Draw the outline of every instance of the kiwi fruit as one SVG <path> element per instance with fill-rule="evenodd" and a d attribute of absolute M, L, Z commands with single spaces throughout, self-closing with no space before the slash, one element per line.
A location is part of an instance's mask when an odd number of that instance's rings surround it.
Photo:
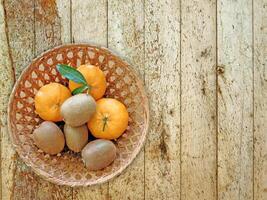
<path fill-rule="evenodd" d="M 60 153 L 63 149 L 65 145 L 65 141 L 63 132 L 61 130 L 55 123 L 48 121 L 43 121 L 33 132 L 33 139 L 36 145 L 43 151 L 48 154 L 53 155 Z"/>
<path fill-rule="evenodd" d="M 66 124 L 67 124 L 73 127 L 81 126 L 82 125 L 89 121 L 89 120 L 95 112 L 96 110 L 96 103 L 93 97 L 87 94 L 78 94 L 68 98 L 61 106 L 61 110 L 60 108 L 61 115 Z"/>
<path fill-rule="evenodd" d="M 88 143 L 88 130 L 86 125 L 84 125 L 77 127 L 73 127 L 67 124 L 65 124 L 64 127 L 64 131 L 66 142 L 67 145 L 69 149 L 77 153 L 81 151 L 84 146 Z"/>
<path fill-rule="evenodd" d="M 117 151 L 116 147 L 111 141 L 103 139 L 98 139 L 88 143 L 83 149 L 81 153 L 83 162 L 84 162 L 86 167 L 90 170 L 94 170 L 93 171 L 102 169 L 106 167 L 112 163 L 116 157 L 116 151 Z"/>

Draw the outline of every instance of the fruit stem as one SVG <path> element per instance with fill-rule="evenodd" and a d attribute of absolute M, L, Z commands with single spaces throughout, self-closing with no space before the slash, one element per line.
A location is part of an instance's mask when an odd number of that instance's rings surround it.
<path fill-rule="evenodd" d="M 108 117 L 105 116 L 103 119 L 103 127 L 102 131 L 104 132 L 105 130 L 106 124 L 107 126 Z"/>

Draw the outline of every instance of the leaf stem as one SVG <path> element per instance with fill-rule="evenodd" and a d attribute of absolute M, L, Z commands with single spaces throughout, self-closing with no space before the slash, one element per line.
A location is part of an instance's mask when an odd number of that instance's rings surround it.
<path fill-rule="evenodd" d="M 87 90 L 86 92 L 89 96 L 91 91 L 91 86 L 87 84 Z"/>

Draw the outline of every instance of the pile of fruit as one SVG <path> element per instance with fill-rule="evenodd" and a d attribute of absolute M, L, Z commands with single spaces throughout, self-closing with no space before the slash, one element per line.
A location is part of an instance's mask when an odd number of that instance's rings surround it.
<path fill-rule="evenodd" d="M 104 73 L 97 66 L 89 65 L 82 65 L 76 69 L 67 65 L 59 64 L 57 68 L 61 75 L 70 80 L 69 81 L 68 87 L 56 82 L 50 83 L 41 87 L 37 93 L 34 100 L 36 112 L 44 121 L 33 131 L 33 139 L 37 147 L 47 154 L 54 155 L 58 154 L 64 149 L 65 145 L 72 151 L 76 153 L 81 152 L 82 159 L 86 167 L 90 170 L 99 170 L 105 168 L 113 162 L 116 156 L 116 147 L 111 140 L 116 139 L 121 136 L 128 126 L 128 113 L 124 104 L 117 100 L 112 98 L 103 98 L 107 85 Z M 97 139 L 89 142 L 89 133 Z M 61 129 L 57 123 L 63 121 L 65 126 Z"/>

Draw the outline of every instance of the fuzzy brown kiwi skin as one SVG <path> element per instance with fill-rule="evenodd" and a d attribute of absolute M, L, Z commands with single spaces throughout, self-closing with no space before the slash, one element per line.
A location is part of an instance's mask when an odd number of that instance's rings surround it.
<path fill-rule="evenodd" d="M 116 147 L 111 141 L 102 139 L 98 139 L 88 143 L 83 149 L 81 154 L 82 156 L 83 161 L 88 169 L 93 171 L 102 169 L 106 167 L 112 163 L 115 160 L 116 156 L 117 149 Z"/>
<path fill-rule="evenodd" d="M 60 112 L 62 117 L 66 124 L 67 124 L 73 127 L 77 127 L 82 125 L 88 122 L 96 110 L 96 103 L 94 99 L 91 95 L 85 94 L 78 94 L 69 98 L 61 105 Z"/>
<path fill-rule="evenodd" d="M 43 121 L 33 132 L 33 139 L 36 145 L 43 151 L 48 154 L 53 155 L 60 153 L 64 148 L 65 144 L 65 140 L 64 135 L 60 128 L 53 122 L 47 121 Z"/>
<path fill-rule="evenodd" d="M 77 127 L 73 127 L 67 124 L 65 124 L 64 127 L 64 131 L 66 142 L 67 145 L 69 149 L 77 153 L 81 151 L 83 148 L 88 142 L 88 130 L 86 125 L 84 125 Z"/>

